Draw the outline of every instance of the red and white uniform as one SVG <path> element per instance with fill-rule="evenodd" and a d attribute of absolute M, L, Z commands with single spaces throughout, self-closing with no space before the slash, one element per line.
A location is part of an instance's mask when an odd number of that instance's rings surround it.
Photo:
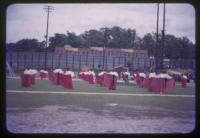
<path fill-rule="evenodd" d="M 181 84 L 182 88 L 185 88 L 187 85 L 187 76 L 183 75 L 182 74 L 181 80 Z"/>
<path fill-rule="evenodd" d="M 123 79 L 125 83 L 127 83 L 130 77 L 130 73 L 127 71 L 128 72 L 123 72 Z"/>
<path fill-rule="evenodd" d="M 47 77 L 48 75 L 48 71 L 42 70 L 40 70 L 40 78 L 43 79 Z"/>

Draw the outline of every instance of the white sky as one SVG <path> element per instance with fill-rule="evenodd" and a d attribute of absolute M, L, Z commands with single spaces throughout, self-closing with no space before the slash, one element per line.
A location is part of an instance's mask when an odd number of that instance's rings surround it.
<path fill-rule="evenodd" d="M 156 24 L 157 4 L 136 4 L 131 4 L 49 4 L 47 5 L 54 6 L 54 10 L 50 13 L 49 36 L 54 36 L 55 33 L 66 33 L 66 31 L 75 32 L 77 35 L 82 33 L 91 29 L 96 29 L 98 30 L 102 27 L 108 27 L 119 26 L 123 28 L 127 28 L 136 29 L 136 33 L 141 37 L 148 33 L 155 32 L 156 30 Z M 43 8 L 47 4 L 39 4 L 14 4 L 9 6 L 7 10 L 6 29 L 6 43 L 15 42 L 24 38 L 35 38 L 40 41 L 44 40 L 44 36 L 46 33 L 46 26 L 47 14 Z M 166 34 L 172 34 L 179 37 L 187 36 L 195 44 L 195 10 L 192 5 L 186 4 L 166 4 Z M 161 31 L 162 27 L 163 4 L 160 4 L 160 14 L 159 31 Z"/>

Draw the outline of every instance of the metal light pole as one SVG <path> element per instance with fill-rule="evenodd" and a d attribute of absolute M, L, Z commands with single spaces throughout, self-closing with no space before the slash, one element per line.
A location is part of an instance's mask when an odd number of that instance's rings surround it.
<path fill-rule="evenodd" d="M 155 71 L 157 72 L 159 68 L 159 61 L 158 56 L 159 58 L 158 54 L 159 50 L 158 41 L 158 33 L 159 19 L 159 2 L 157 5 L 157 18 L 156 31 L 156 44 L 155 57 Z"/>
<path fill-rule="evenodd" d="M 105 51 L 107 40 L 106 42 L 107 36 L 107 29 L 105 29 L 104 32 L 104 41 L 103 54 L 103 70 L 105 70 Z"/>
<path fill-rule="evenodd" d="M 44 8 L 47 13 L 47 22 L 46 33 L 46 37 L 45 35 L 46 40 L 45 53 L 45 71 L 47 68 L 47 54 L 48 40 L 48 33 L 49 19 L 49 11 L 50 13 L 53 9 L 53 6 L 45 6 Z"/>
<path fill-rule="evenodd" d="M 164 59 L 163 55 L 164 47 L 165 33 L 165 4 L 164 2 L 163 9 L 163 24 L 162 37 L 162 41 L 161 54 L 161 65 L 160 65 L 163 70 L 163 57 Z"/>

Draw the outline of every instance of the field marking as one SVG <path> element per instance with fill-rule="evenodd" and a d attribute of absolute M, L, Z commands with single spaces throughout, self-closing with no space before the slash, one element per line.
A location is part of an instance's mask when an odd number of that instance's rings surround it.
<path fill-rule="evenodd" d="M 20 79 L 20 77 L 7 77 L 5 78 L 14 79 Z M 38 77 L 34 78 L 37 80 L 41 80 L 42 79 Z M 82 81 L 81 79 L 80 79 L 73 79 L 71 80 Z M 43 80 L 50 80 L 48 78 L 44 78 Z"/>
<path fill-rule="evenodd" d="M 113 95 L 117 96 L 121 95 L 126 96 L 147 96 L 151 97 L 155 96 L 156 98 L 156 96 L 161 97 L 178 97 L 191 98 L 195 98 L 195 95 L 178 95 L 166 94 L 168 95 L 164 94 L 158 94 L 160 93 L 156 94 L 138 94 L 122 93 L 106 93 L 90 92 L 70 92 L 58 91 L 60 92 L 56 91 L 28 91 L 12 90 L 6 90 L 7 92 L 16 93 L 39 93 L 54 94 L 75 94 L 90 95 Z"/>
<path fill-rule="evenodd" d="M 73 81 L 84 81 L 84 80 L 76 78 L 72 78 Z M 20 79 L 20 77 L 8 77 L 6 78 L 13 79 Z M 136 82 L 132 80 L 129 80 L 129 84 L 130 83 L 136 84 Z M 124 83 L 124 81 L 122 80 L 117 80 L 118 83 Z M 38 77 L 34 78 L 37 80 L 42 80 Z M 50 80 L 48 78 L 44 78 L 43 80 Z"/>
<path fill-rule="evenodd" d="M 20 79 L 20 77 L 7 77 L 5 78 L 14 79 Z M 195 83 L 187 83 L 187 86 L 195 86 Z M 71 80 L 78 81 L 83 81 L 83 80 L 75 78 L 74 78 Z M 136 84 L 136 82 L 132 80 L 129 80 L 129 83 L 133 83 Z M 117 80 L 117 82 L 124 83 L 124 81 L 122 80 Z M 36 80 L 42 80 L 38 77 L 36 77 Z M 182 85 L 180 83 L 176 83 L 176 85 Z M 44 80 L 48 80 L 48 78 L 44 78 L 46 79 L 42 79 Z"/>
<path fill-rule="evenodd" d="M 5 78 L 14 79 L 20 79 L 20 77 L 16 76 L 18 77 L 7 77 Z M 82 79 L 76 78 L 72 78 L 72 80 L 80 81 L 84 81 Z M 41 78 L 39 77 L 34 78 L 37 80 L 41 80 Z M 48 78 L 44 78 L 43 80 L 50 80 Z M 122 80 L 118 80 L 116 81 L 125 82 Z M 133 82 L 135 81 L 129 80 L 129 82 Z"/>

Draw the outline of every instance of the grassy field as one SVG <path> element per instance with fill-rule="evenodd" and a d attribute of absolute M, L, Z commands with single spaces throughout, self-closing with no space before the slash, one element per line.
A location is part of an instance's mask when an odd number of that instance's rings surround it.
<path fill-rule="evenodd" d="M 150 92 L 143 88 L 140 88 L 133 83 L 129 84 L 119 83 L 117 85 L 117 90 L 108 90 L 108 88 L 100 86 L 96 84 L 89 84 L 84 81 L 73 81 L 74 89 L 66 89 L 61 86 L 54 85 L 48 80 L 36 80 L 36 84 L 26 88 L 22 87 L 19 79 L 6 78 L 6 89 L 9 90 L 34 91 L 47 91 L 43 93 L 32 93 L 27 92 L 23 93 L 7 92 L 6 95 L 7 117 L 8 122 L 7 123 L 9 130 L 13 132 L 26 132 L 30 133 L 35 132 L 57 133 L 70 132 L 80 133 L 95 132 L 97 133 L 102 132 L 114 132 L 145 133 L 150 133 L 154 132 L 156 133 L 189 132 L 194 128 L 195 116 L 195 97 L 186 97 L 166 96 L 169 95 L 195 95 L 195 86 L 189 86 L 183 89 L 179 84 L 170 92 L 161 94 L 165 96 L 145 96 L 146 94 L 161 95 L 158 93 Z M 84 94 L 84 92 L 95 93 L 114 93 L 111 95 Z M 142 94 L 142 96 L 131 95 L 114 95 L 118 93 L 127 94 Z M 67 92 L 63 94 L 55 92 Z M 74 92 L 79 94 L 70 94 Z M 82 94 L 77 92 L 83 92 Z"/>
<path fill-rule="evenodd" d="M 25 88 L 27 87 L 22 87 L 21 84 L 20 79 L 15 79 L 7 78 L 6 81 L 6 89 L 9 90 L 22 90 L 27 91 L 25 90 L 36 91 L 64 91 L 69 92 L 67 91 L 74 92 L 102 92 L 125 93 L 131 93 L 146 94 L 153 93 L 155 92 L 151 92 L 144 88 L 141 88 L 136 85 L 132 83 L 126 84 L 122 82 L 121 83 L 117 83 L 117 90 L 108 90 L 108 88 L 106 87 L 102 87 L 98 84 L 88 84 L 88 82 L 83 81 L 79 81 L 73 80 L 73 89 L 66 89 L 64 88 L 60 85 L 54 85 L 48 80 L 41 80 L 37 79 L 36 82 L 36 84 L 31 86 L 32 87 Z M 177 85 L 173 90 L 163 94 L 170 94 L 189 95 L 194 95 L 195 93 L 195 87 L 193 86 L 189 86 L 185 88 L 183 88 L 179 85 Z"/>
<path fill-rule="evenodd" d="M 152 94 L 161 95 L 155 92 L 151 92 L 143 88 L 141 88 L 133 84 L 117 83 L 117 90 L 110 90 L 106 87 L 102 87 L 97 84 L 89 84 L 84 81 L 73 81 L 74 89 L 66 89 L 59 85 L 54 85 L 48 80 L 36 80 L 36 84 L 30 87 L 26 88 L 21 86 L 20 79 L 9 79 L 5 80 L 7 81 L 7 90 L 35 91 L 47 91 L 47 93 L 37 93 L 39 94 L 31 93 L 21 93 L 23 94 L 15 93 L 7 93 L 8 102 L 9 100 L 8 105 L 19 105 L 20 102 L 22 106 L 27 106 L 29 102 L 31 106 L 38 105 L 47 105 L 51 103 L 60 105 L 70 103 L 80 103 L 80 105 L 91 105 L 95 107 L 98 103 L 102 103 L 110 101 L 110 102 L 114 102 L 138 105 L 153 106 L 163 106 L 167 108 L 181 109 L 184 108 L 190 109 L 190 108 L 194 109 L 194 98 L 186 98 L 164 97 L 158 97 L 154 96 L 150 97 L 145 97 L 145 94 Z M 100 93 L 127 94 L 125 93 L 132 94 L 144 94 L 144 96 L 129 96 L 101 95 L 72 95 L 68 96 L 60 95 L 52 95 L 51 92 L 83 92 Z M 195 95 L 195 86 L 189 86 L 185 88 L 181 88 L 178 84 L 172 91 L 161 94 L 164 95 Z M 41 102 L 37 103 L 35 99 L 30 97 L 34 97 L 37 96 L 37 100 Z M 13 95 L 10 98 L 9 95 Z M 19 97 L 16 100 L 15 97 Z M 22 98 L 22 101 L 18 100 Z"/>

